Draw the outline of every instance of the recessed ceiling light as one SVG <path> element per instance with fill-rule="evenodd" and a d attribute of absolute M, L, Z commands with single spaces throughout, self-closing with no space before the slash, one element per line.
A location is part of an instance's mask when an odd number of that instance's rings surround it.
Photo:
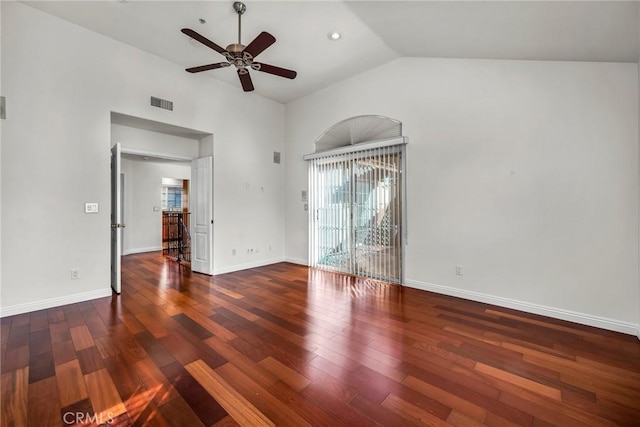
<path fill-rule="evenodd" d="M 339 40 L 342 36 L 341 33 L 337 32 L 333 31 L 335 32 L 329 32 L 327 36 L 330 40 L 335 41 Z"/>

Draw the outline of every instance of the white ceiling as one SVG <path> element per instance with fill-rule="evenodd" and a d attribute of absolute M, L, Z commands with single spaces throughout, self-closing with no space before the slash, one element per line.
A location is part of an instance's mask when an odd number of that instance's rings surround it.
<path fill-rule="evenodd" d="M 637 62 L 640 56 L 640 31 L 638 1 L 424 1 L 293 1 L 247 0 L 247 11 L 242 18 L 243 44 L 247 44 L 262 31 L 269 31 L 278 41 L 259 56 L 258 61 L 296 70 L 299 76 L 292 81 L 252 70 L 251 75 L 258 94 L 282 103 L 286 103 L 401 56 L 461 58 Z M 221 55 L 180 33 L 180 28 L 191 28 L 223 47 L 237 40 L 237 16 L 230 1 L 26 1 L 27 4 L 107 36 L 169 60 L 186 68 L 225 60 Z M 231 69 L 220 69 L 205 72 L 208 76 L 221 80 L 241 89 L 236 73 Z M 340 41 L 332 42 L 326 36 L 331 31 L 339 31 L 344 35 Z M 197 21 L 203 17 L 207 22 L 203 25 Z"/>

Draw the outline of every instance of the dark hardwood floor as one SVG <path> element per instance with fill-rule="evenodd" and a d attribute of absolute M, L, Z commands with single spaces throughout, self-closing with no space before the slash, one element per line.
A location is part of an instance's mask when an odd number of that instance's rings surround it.
<path fill-rule="evenodd" d="M 398 286 L 319 271 L 285 263 L 212 277 L 189 273 L 185 267 L 163 258 L 159 252 L 123 257 L 123 295 L 1 319 L 2 426 L 91 425 L 208 426 L 346 426 L 473 425 L 576 426 L 640 425 L 640 341 L 635 337 Z"/>

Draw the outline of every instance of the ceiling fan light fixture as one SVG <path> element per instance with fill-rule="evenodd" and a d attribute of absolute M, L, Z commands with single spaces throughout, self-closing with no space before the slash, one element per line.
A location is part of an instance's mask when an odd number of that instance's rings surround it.
<path fill-rule="evenodd" d="M 336 31 L 332 31 L 327 34 L 327 37 L 332 41 L 336 41 L 342 38 L 342 34 Z"/>
<path fill-rule="evenodd" d="M 253 91 L 254 87 L 249 73 L 249 69 L 266 73 L 290 79 L 294 79 L 297 75 L 295 71 L 263 63 L 254 62 L 255 58 L 262 52 L 276 42 L 275 37 L 267 32 L 263 31 L 246 46 L 241 41 L 241 17 L 246 11 L 246 6 L 241 2 L 237 1 L 233 3 L 234 9 L 238 15 L 238 41 L 229 45 L 225 49 L 197 32 L 189 28 L 180 29 L 182 33 L 188 36 L 194 41 L 206 46 L 224 56 L 227 61 L 187 68 L 186 72 L 195 73 L 233 66 L 236 68 L 242 87 L 245 92 Z"/>

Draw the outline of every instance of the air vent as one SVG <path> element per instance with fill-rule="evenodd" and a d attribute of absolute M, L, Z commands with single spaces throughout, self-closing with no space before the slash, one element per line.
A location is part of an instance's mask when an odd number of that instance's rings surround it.
<path fill-rule="evenodd" d="M 157 107 L 163 109 L 171 111 L 173 111 L 173 102 L 152 96 L 151 97 L 151 106 Z"/>
<path fill-rule="evenodd" d="M 279 152 L 273 152 L 273 162 L 277 164 L 280 164 L 281 160 L 281 153 Z"/>

